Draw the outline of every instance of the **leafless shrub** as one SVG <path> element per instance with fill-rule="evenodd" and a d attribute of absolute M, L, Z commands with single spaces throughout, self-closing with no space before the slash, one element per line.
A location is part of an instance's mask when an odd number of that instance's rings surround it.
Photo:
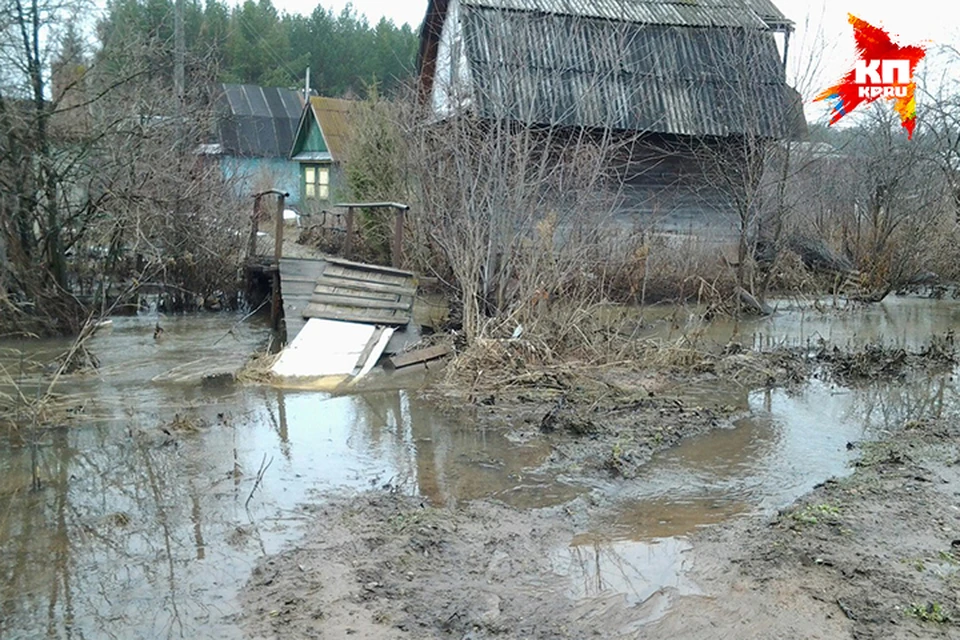
<path fill-rule="evenodd" d="M 215 167 L 203 164 L 193 150 L 211 128 L 211 100 L 199 82 L 181 103 L 156 71 L 151 51 L 158 43 L 114 32 L 114 40 L 94 54 L 78 28 L 64 27 L 77 21 L 87 5 L 30 0 L 10 7 L 9 22 L 0 26 L 0 55 L 8 71 L 0 91 L 0 192 L 0 305 L 4 330 L 31 333 L 79 332 L 91 309 L 106 310 L 122 293 L 134 300 L 140 286 L 155 282 L 201 298 L 234 282 L 242 238 L 235 235 L 238 217 L 230 192 Z M 208 60 L 189 60 L 200 71 L 213 71 Z"/>

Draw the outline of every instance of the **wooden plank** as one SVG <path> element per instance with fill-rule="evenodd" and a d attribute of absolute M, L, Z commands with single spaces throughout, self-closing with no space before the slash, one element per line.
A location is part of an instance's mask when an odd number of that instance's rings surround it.
<path fill-rule="evenodd" d="M 416 288 L 416 283 L 411 279 L 389 279 L 385 280 L 376 276 L 376 274 L 364 274 L 357 272 L 341 272 L 336 268 L 330 268 L 317 277 L 322 278 L 339 281 L 346 283 L 367 282 L 400 288 Z"/>
<path fill-rule="evenodd" d="M 369 296 L 378 295 L 399 297 L 404 296 L 415 297 L 416 291 L 415 287 L 404 288 L 382 285 L 375 283 L 368 283 L 352 282 L 330 279 L 320 278 L 310 290 L 312 292 L 316 292 L 318 288 L 323 288 L 323 292 L 329 289 L 337 289 L 342 292 L 342 295 L 348 295 Z"/>
<path fill-rule="evenodd" d="M 375 271 L 402 276 L 410 278 L 414 278 L 415 274 L 411 271 L 404 270 L 395 268 L 356 262 L 334 257 L 327 257 L 326 261 L 334 265 L 343 266 L 363 271 Z"/>
<path fill-rule="evenodd" d="M 326 284 L 319 284 L 312 289 L 312 294 L 327 295 L 333 295 L 363 299 L 390 301 L 394 302 L 400 299 L 407 297 L 411 298 L 414 296 L 403 296 L 399 294 L 383 292 L 376 292 L 358 288 L 352 288 L 331 286 Z"/>
<path fill-rule="evenodd" d="M 410 314 L 390 312 L 383 310 L 367 310 L 354 308 L 336 307 L 330 307 L 326 305 L 319 305 L 309 304 L 303 313 L 304 317 L 376 324 L 383 324 L 395 326 L 407 324 L 410 320 Z"/>
<path fill-rule="evenodd" d="M 410 315 L 407 313 L 392 309 L 371 309 L 353 306 L 332 305 L 321 303 L 309 303 L 303 312 L 305 317 L 312 317 L 308 314 L 315 314 L 317 313 L 328 314 L 333 317 L 340 313 L 352 315 L 363 315 L 375 319 L 379 318 L 388 319 L 393 319 Z"/>
<path fill-rule="evenodd" d="M 368 281 L 333 278 L 325 274 L 315 283 L 318 285 L 323 285 L 350 288 L 361 290 L 372 291 L 386 293 L 394 293 L 398 295 L 415 295 L 416 288 L 412 286 L 406 287 L 369 282 Z"/>
<path fill-rule="evenodd" d="M 393 326 L 407 324 L 412 318 L 412 312 L 417 290 L 415 276 L 412 272 L 336 258 L 313 259 L 305 258 L 280 258 L 279 267 L 282 278 L 281 289 L 287 314 L 288 327 L 298 331 L 304 319 L 316 318 L 388 325 Z"/>
<path fill-rule="evenodd" d="M 360 369 L 348 385 L 353 385 L 360 379 L 370 372 L 380 358 L 387 346 L 395 330 L 393 327 L 387 327 L 382 329 L 377 342 L 372 347 Z"/>
<path fill-rule="evenodd" d="M 413 286 L 413 279 L 404 277 L 377 273 L 373 272 L 367 273 L 359 271 L 346 269 L 335 266 L 328 266 L 321 276 L 353 281 L 368 282 L 387 284 L 394 286 Z"/>
<path fill-rule="evenodd" d="M 359 308 L 370 309 L 380 309 L 406 311 L 412 309 L 412 303 L 407 301 L 393 301 L 366 299 L 352 297 L 329 295 L 322 295 L 316 294 L 310 298 L 310 304 L 324 304 L 334 306 Z"/>
<path fill-rule="evenodd" d="M 452 353 L 452 348 L 448 345 L 438 345 L 430 347 L 411 351 L 396 355 L 385 359 L 384 364 L 385 368 L 394 369 L 398 369 L 444 357 Z"/>
<path fill-rule="evenodd" d="M 376 327 L 373 334 L 361 353 L 358 359 L 358 365 L 362 368 L 364 367 L 373 351 L 378 345 L 385 330 L 388 330 L 384 327 Z"/>
<path fill-rule="evenodd" d="M 283 275 L 282 273 L 283 277 L 283 282 L 292 284 L 299 283 L 307 283 L 311 284 L 316 283 L 317 277 L 305 276 L 299 277 L 288 275 Z"/>
<path fill-rule="evenodd" d="M 310 319 L 323 319 L 366 324 L 377 324 L 397 327 L 406 325 L 409 321 L 405 318 L 372 317 L 368 314 L 356 313 L 339 312 L 326 314 L 319 313 Z"/>
<path fill-rule="evenodd" d="M 414 281 L 413 277 L 397 274 L 384 273 L 379 271 L 367 271 L 330 264 L 326 268 L 324 273 L 339 277 L 378 282 L 397 284 L 408 283 Z"/>

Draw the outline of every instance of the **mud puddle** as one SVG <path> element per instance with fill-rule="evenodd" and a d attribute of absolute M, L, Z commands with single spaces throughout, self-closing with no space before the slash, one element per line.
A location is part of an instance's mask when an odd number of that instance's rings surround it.
<path fill-rule="evenodd" d="M 556 571 L 569 579 L 568 596 L 581 601 L 603 601 L 614 596 L 635 609 L 637 626 L 658 621 L 681 596 L 705 595 L 689 574 L 693 568 L 691 539 L 700 529 L 746 515 L 768 515 L 789 505 L 827 479 L 849 476 L 865 442 L 882 438 L 911 419 L 938 418 L 959 403 L 952 377 L 922 378 L 895 382 L 877 382 L 854 389 L 814 379 L 793 392 L 780 389 L 749 392 L 747 415 L 735 421 L 732 429 L 718 429 L 687 439 L 675 447 L 656 455 L 634 481 L 605 486 L 604 495 L 615 505 L 586 532 L 576 535 L 569 545 L 555 550 Z M 704 399 L 702 390 L 694 394 Z"/>

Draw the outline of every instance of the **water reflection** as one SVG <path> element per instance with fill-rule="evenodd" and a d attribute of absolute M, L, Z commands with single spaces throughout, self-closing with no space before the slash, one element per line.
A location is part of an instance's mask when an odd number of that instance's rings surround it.
<path fill-rule="evenodd" d="M 661 619 L 680 596 L 700 595 L 700 590 L 687 575 L 691 567 L 687 553 L 693 549 L 688 542 L 680 538 L 647 539 L 642 541 L 626 540 L 613 540 L 589 535 L 576 537 L 569 547 L 559 550 L 552 559 L 555 573 L 569 578 L 570 589 L 568 595 L 575 600 L 591 602 L 591 607 L 605 609 L 605 619 L 630 609 L 630 613 L 624 617 L 623 624 L 629 627 L 635 627 Z"/>
<path fill-rule="evenodd" d="M 762 349 L 787 346 L 817 345 L 821 339 L 829 344 L 845 347 L 876 343 L 916 349 L 928 344 L 932 336 L 941 335 L 960 326 L 960 307 L 955 300 L 937 300 L 907 296 L 891 296 L 876 304 L 853 306 L 841 300 L 835 304 L 831 299 L 810 301 L 788 300 L 772 300 L 771 304 L 776 310 L 773 316 L 762 318 L 747 318 L 738 323 L 720 318 L 705 324 L 697 319 L 702 309 L 691 308 L 680 315 L 681 321 L 677 319 L 679 309 L 670 307 L 653 308 L 643 312 L 651 326 L 645 336 L 672 340 L 684 335 L 699 335 L 708 343 L 725 344 L 734 338 L 749 348 Z"/>
<path fill-rule="evenodd" d="M 80 410 L 54 429 L 0 435 L 0 637 L 240 637 L 236 595 L 258 558 L 297 538 L 305 516 L 300 506 L 326 491 L 387 486 L 446 505 L 489 496 L 519 507 L 561 504 L 586 490 L 537 471 L 549 452 L 547 443 L 514 444 L 500 433 L 455 423 L 402 390 L 378 391 L 343 398 L 315 392 L 201 384 L 204 374 L 236 366 L 264 340 L 266 328 L 237 322 L 234 315 L 164 318 L 164 340 L 153 340 L 154 318 L 119 318 L 90 344 L 103 365 L 96 373 L 67 376 L 59 390 L 75 399 Z M 781 507 L 827 477 L 846 473 L 853 454 L 846 446 L 925 415 L 937 416 L 957 405 L 954 379 L 920 377 L 848 390 L 816 380 L 796 391 L 721 392 L 706 386 L 685 395 L 685 404 L 725 404 L 750 410 L 734 429 L 715 431 L 657 456 L 639 480 L 606 486 L 622 508 L 556 554 L 556 569 L 571 577 L 571 594 L 588 600 L 614 595 L 621 605 L 641 611 L 640 619 L 656 619 L 676 595 L 696 590 L 685 579 L 686 536 L 698 528 L 736 515 Z M 946 328 L 956 319 L 954 305 L 923 301 L 933 310 L 927 318 L 910 302 L 890 301 L 887 311 L 865 310 L 863 327 L 893 331 L 900 340 Z M 45 388 L 44 366 L 67 345 L 55 341 L 0 347 L 0 364 L 15 372 L 29 393 Z M 792 330 L 785 316 L 780 327 L 794 337 L 814 335 L 805 320 Z M 168 424 L 177 413 L 186 419 L 179 430 Z M 41 490 L 31 490 L 35 467 Z M 906 321 L 915 333 L 897 334 Z"/>
<path fill-rule="evenodd" d="M 795 390 L 761 390 L 748 394 L 749 415 L 737 421 L 732 429 L 720 429 L 682 442 L 679 446 L 657 455 L 642 471 L 642 481 L 618 489 L 624 504 L 623 512 L 638 515 L 625 518 L 635 523 L 631 536 L 663 536 L 660 522 L 714 523 L 725 512 L 729 517 L 743 512 L 748 504 L 751 512 L 770 511 L 790 503 L 828 477 L 850 474 L 850 463 L 858 454 L 855 443 L 901 428 L 908 420 L 941 416 L 946 409 L 958 407 L 957 390 L 952 376 L 930 377 L 919 375 L 903 380 L 872 383 L 859 388 L 845 388 L 816 379 Z M 641 514 L 658 514 L 655 521 Z M 700 517 L 691 515 L 699 509 Z"/>
<path fill-rule="evenodd" d="M 827 478 L 847 475 L 858 452 L 854 443 L 900 429 L 909 420 L 941 416 L 947 410 L 959 408 L 954 376 L 916 376 L 894 382 L 877 382 L 858 388 L 844 388 L 815 379 L 797 390 L 762 390 L 749 394 L 750 415 L 736 422 L 735 426 L 692 438 L 654 457 L 637 482 L 616 488 L 617 507 L 610 517 L 556 552 L 556 572 L 570 577 L 571 594 L 598 607 L 596 600 L 616 595 L 624 606 L 633 607 L 629 620 L 642 625 L 660 619 L 679 596 L 699 593 L 686 575 L 685 552 L 691 548 L 688 537 L 698 529 L 747 513 L 767 513 L 789 504 Z"/>
<path fill-rule="evenodd" d="M 499 434 L 451 423 L 405 391 L 385 391 L 344 397 L 252 387 L 198 385 L 202 373 L 224 366 L 213 341 L 224 335 L 241 342 L 227 351 L 253 352 L 264 332 L 253 327 L 231 328 L 235 317 L 201 317 L 196 324 L 166 319 L 165 344 L 152 343 L 153 319 L 118 318 L 111 333 L 95 340 L 103 368 L 94 374 L 70 376 L 60 390 L 83 399 L 83 417 L 69 417 L 61 428 L 0 436 L 0 571 L 5 578 L 0 589 L 0 637 L 240 637 L 236 594 L 258 558 L 297 538 L 305 516 L 298 506 L 314 500 L 317 492 L 387 486 L 444 504 L 480 497 L 494 497 L 519 506 L 564 502 L 583 490 L 526 470 L 540 466 L 549 449 L 542 444 L 517 446 Z M 32 452 L 37 453 L 41 490 L 31 491 Z M 64 344 L 44 344 L 36 360 L 53 357 Z M 180 431 L 170 423 L 175 413 L 184 418 Z M 265 468 L 262 481 L 253 493 L 258 473 Z"/>

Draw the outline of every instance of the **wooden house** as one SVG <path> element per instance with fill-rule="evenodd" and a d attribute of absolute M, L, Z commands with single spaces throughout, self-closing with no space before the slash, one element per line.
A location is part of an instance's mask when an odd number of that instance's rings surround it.
<path fill-rule="evenodd" d="M 311 97 L 308 104 L 303 108 L 289 158 L 298 165 L 298 182 L 303 208 L 322 207 L 336 199 L 336 195 L 344 189 L 340 168 L 345 152 L 350 123 L 350 116 L 355 104 L 353 101 L 323 97 Z"/>
<path fill-rule="evenodd" d="M 430 0 L 422 27 L 418 60 L 420 96 L 438 121 L 469 111 L 474 117 L 509 120 L 537 126 L 612 131 L 635 137 L 623 176 L 621 211 L 626 219 L 654 224 L 665 230 L 685 230 L 705 226 L 730 229 L 736 218 L 735 198 L 707 168 L 705 153 L 720 158 L 731 176 L 744 172 L 737 155 L 748 140 L 780 140 L 805 136 L 806 128 L 800 95 L 786 83 L 784 61 L 793 24 L 768 0 L 521 0 Z"/>

